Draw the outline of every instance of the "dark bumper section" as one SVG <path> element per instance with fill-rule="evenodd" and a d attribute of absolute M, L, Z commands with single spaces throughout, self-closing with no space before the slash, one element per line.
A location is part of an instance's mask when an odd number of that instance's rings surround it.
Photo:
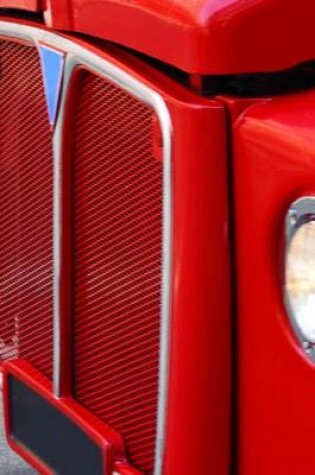
<path fill-rule="evenodd" d="M 10 435 L 16 444 L 20 445 L 43 463 L 46 467 L 59 475 L 103 475 L 103 455 L 100 448 L 75 424 L 66 416 L 36 392 L 13 376 L 11 374 L 8 379 L 8 402 L 10 422 Z"/>

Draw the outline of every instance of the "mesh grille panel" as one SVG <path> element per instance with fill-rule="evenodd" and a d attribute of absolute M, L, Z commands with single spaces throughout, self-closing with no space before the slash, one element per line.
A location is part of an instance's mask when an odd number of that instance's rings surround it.
<path fill-rule="evenodd" d="M 0 229 L 0 357 L 2 361 L 19 357 L 27 359 L 48 377 L 52 377 L 52 176 L 52 163 L 51 136 L 46 109 L 39 58 L 35 47 L 3 40 L 0 43 Z"/>
<path fill-rule="evenodd" d="M 118 431 L 124 437 L 130 460 L 145 473 L 151 474 L 153 470 L 156 431 L 160 325 L 162 238 L 162 163 L 153 153 L 153 137 L 157 121 L 152 109 L 111 83 L 85 72 L 81 77 L 80 92 L 75 111 L 74 140 L 75 213 L 75 335 L 76 398 L 95 414 Z"/>

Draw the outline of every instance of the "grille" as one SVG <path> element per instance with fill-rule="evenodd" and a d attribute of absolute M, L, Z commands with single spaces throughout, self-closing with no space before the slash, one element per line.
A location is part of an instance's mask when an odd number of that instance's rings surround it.
<path fill-rule="evenodd" d="M 162 161 L 155 151 L 158 131 L 157 119 L 151 108 L 109 81 L 86 72 L 81 75 L 79 87 L 80 92 L 74 113 L 74 142 L 73 149 L 75 204 L 75 366 L 75 387 L 77 400 L 100 418 L 118 431 L 124 437 L 130 461 L 147 475 L 153 471 L 157 413 L 160 332 L 162 253 L 162 194 L 163 182 Z"/>
<path fill-rule="evenodd" d="M 50 379 L 52 375 L 52 188 L 52 161 L 51 136 L 46 109 L 39 59 L 36 48 L 30 45 L 1 40 L 0 45 L 0 231 L 0 361 L 21 358 L 25 358 Z"/>

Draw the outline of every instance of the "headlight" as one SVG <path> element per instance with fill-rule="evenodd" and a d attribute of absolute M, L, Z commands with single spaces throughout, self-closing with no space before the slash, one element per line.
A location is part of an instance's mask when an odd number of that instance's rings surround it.
<path fill-rule="evenodd" d="M 313 352 L 313 345 L 315 347 L 315 198 L 310 197 L 306 197 L 298 200 L 292 204 L 288 213 L 286 221 L 287 246 L 285 260 L 285 286 L 286 302 L 293 327 L 297 334 L 305 350 Z"/>

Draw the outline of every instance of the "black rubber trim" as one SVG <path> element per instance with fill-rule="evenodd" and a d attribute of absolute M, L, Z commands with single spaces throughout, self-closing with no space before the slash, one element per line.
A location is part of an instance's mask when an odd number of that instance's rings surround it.
<path fill-rule="evenodd" d="M 75 424 L 67 417 L 36 392 L 13 376 L 9 376 L 8 384 L 9 410 L 9 416 L 11 432 L 11 436 L 17 444 L 22 446 L 44 463 L 44 465 L 54 473 L 61 475 L 103 475 L 103 456 L 100 448 Z"/>

